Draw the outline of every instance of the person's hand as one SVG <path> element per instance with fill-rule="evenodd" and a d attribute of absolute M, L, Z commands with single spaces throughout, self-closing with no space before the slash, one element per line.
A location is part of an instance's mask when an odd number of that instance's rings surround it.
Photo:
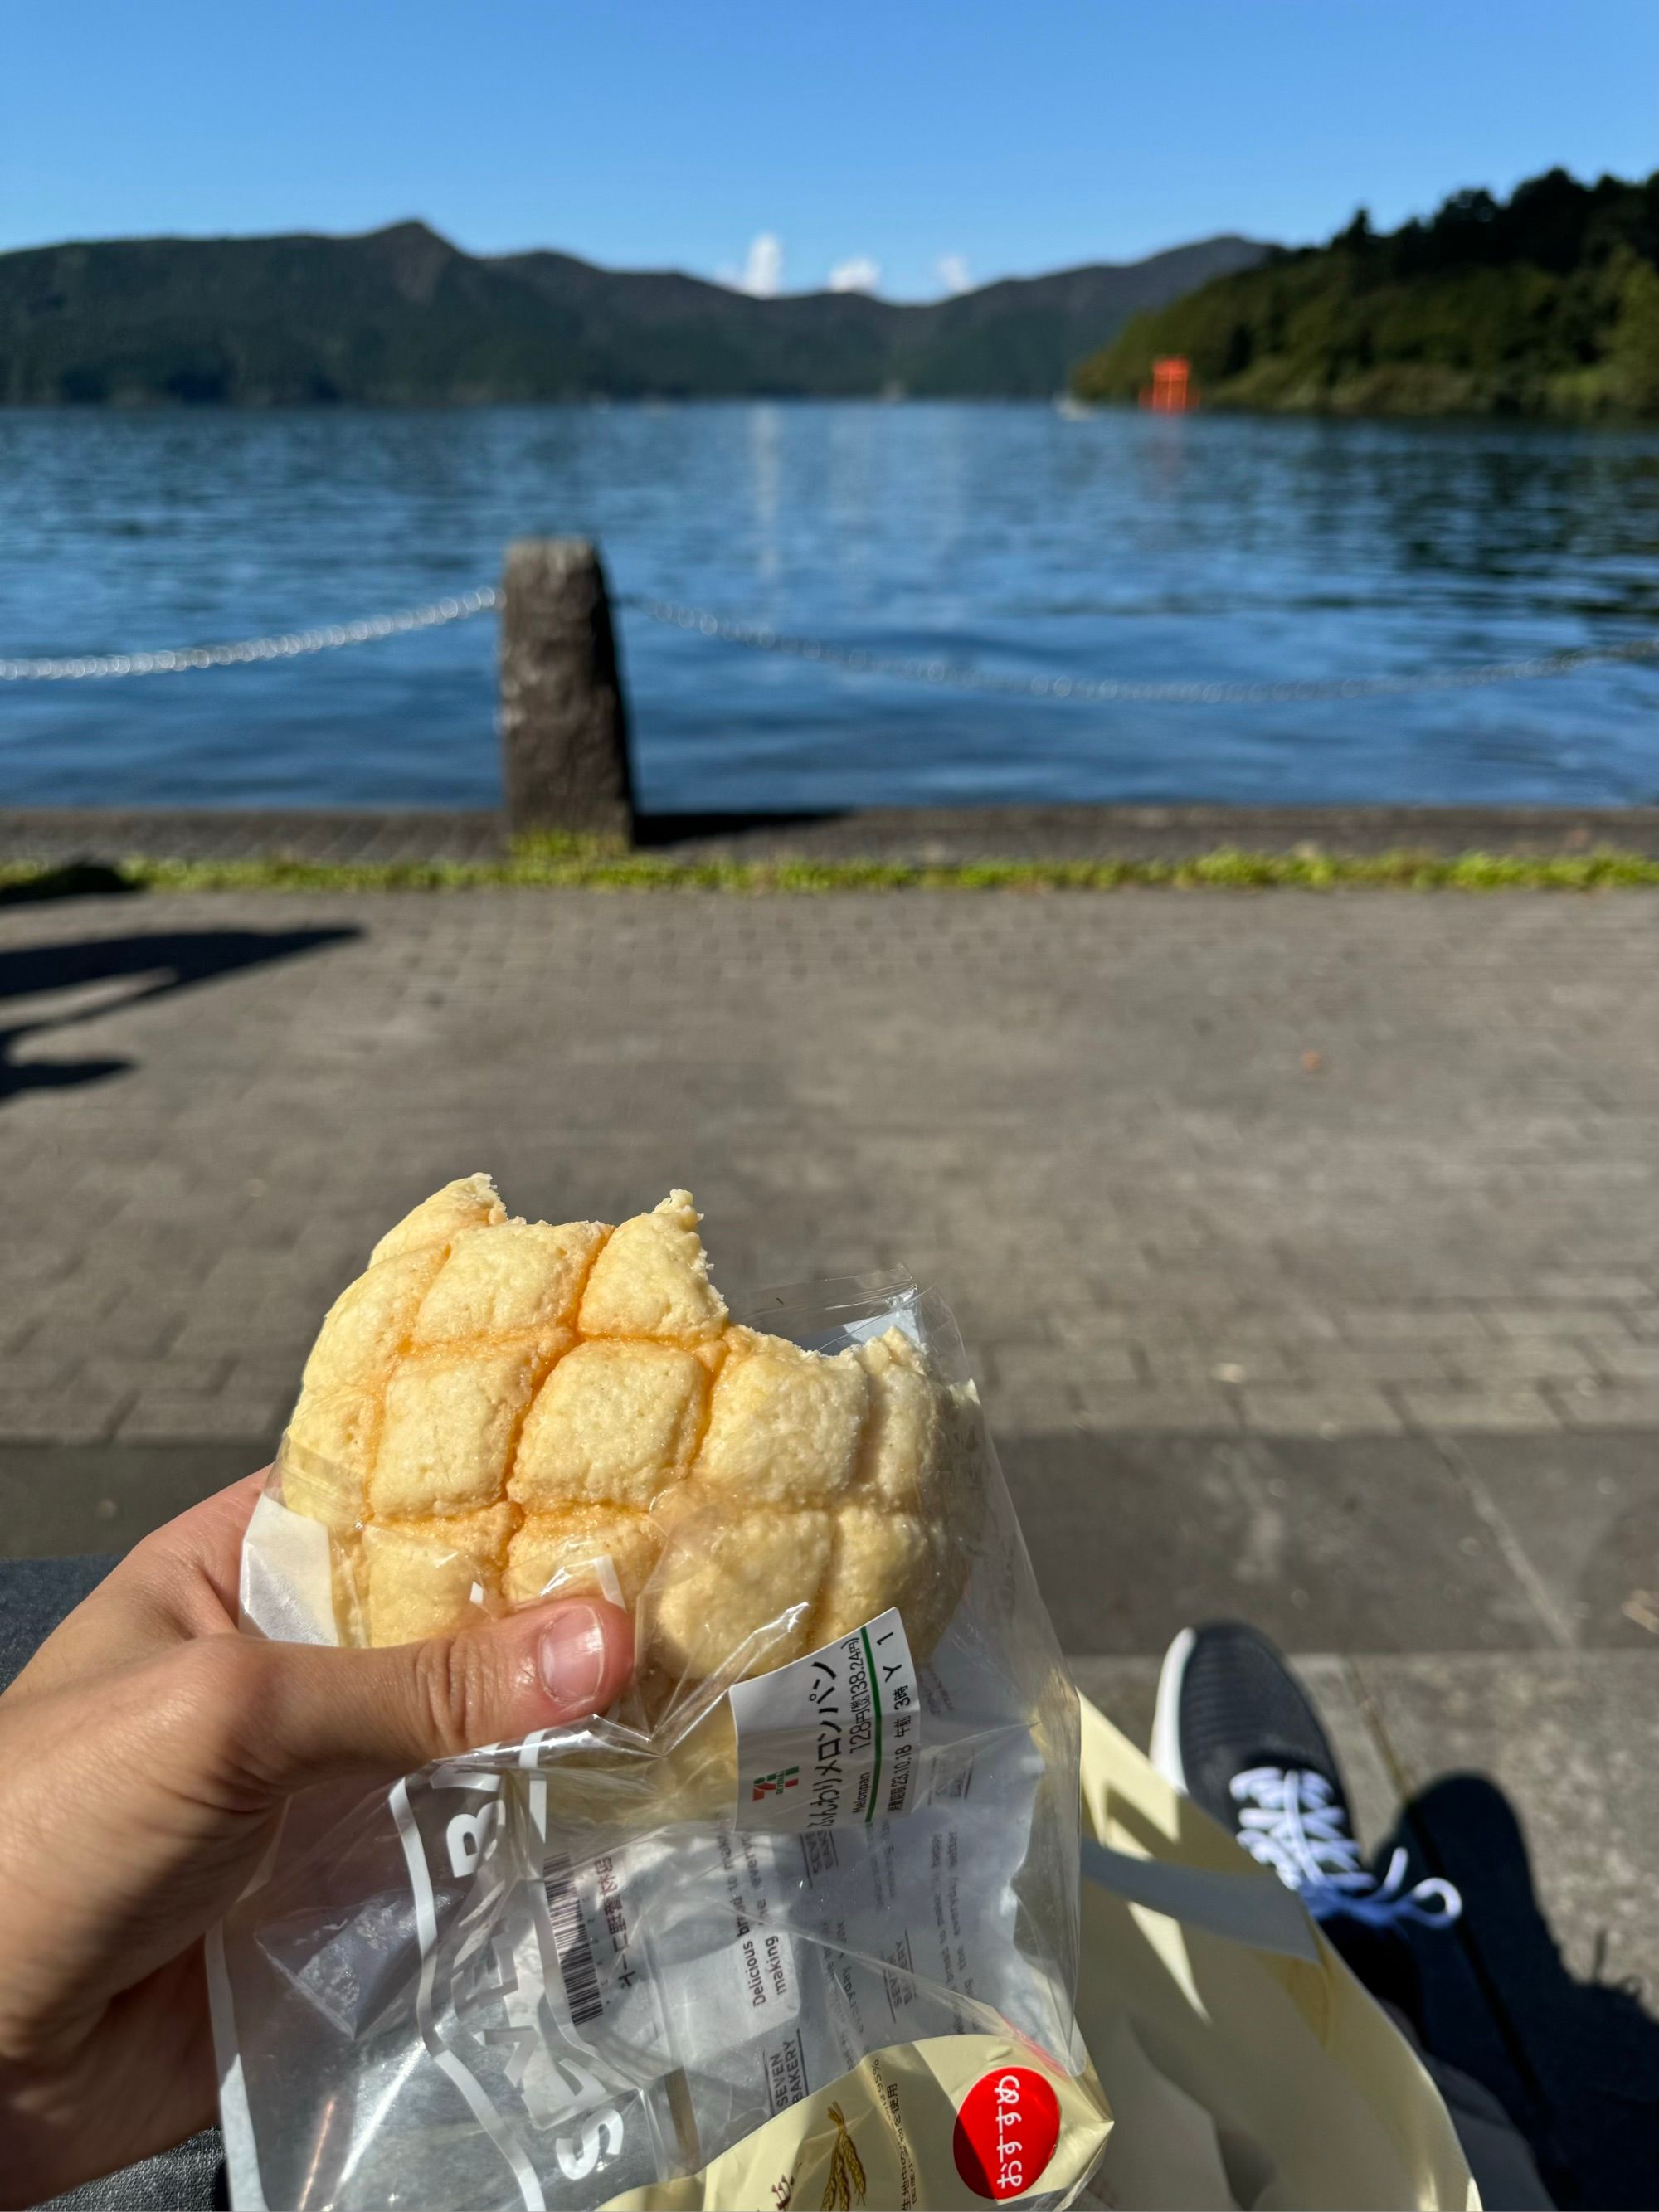
<path fill-rule="evenodd" d="M 633 1631 L 626 1613 L 601 1601 L 576 1597 L 428 1643 L 369 1652 L 275 1644 L 235 1632 L 240 1539 L 264 1479 L 256 1475 L 215 1496 L 143 1541 L 55 1632 L 0 1702 L 0 2203 L 22 2206 L 177 2142 L 213 2118 L 216 2089 L 201 1939 L 238 1896 L 257 1864 L 288 1796 L 312 1784 L 350 1777 L 392 1779 L 434 1759 L 603 1711 L 619 1692 L 633 1665 Z"/>

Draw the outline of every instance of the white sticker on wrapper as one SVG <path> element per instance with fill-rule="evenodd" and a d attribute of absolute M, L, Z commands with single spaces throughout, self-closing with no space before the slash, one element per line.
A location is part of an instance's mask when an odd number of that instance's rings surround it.
<path fill-rule="evenodd" d="M 601 2075 L 624 2055 L 626 2079 L 681 2069 L 698 2135 L 717 2132 L 735 2105 L 764 2116 L 780 2112 L 852 2069 L 869 2051 L 930 2035 L 972 2033 L 988 2006 L 1039 2042 L 1048 2026 L 1037 1977 L 1014 1943 L 1016 1874 L 1028 1856 L 1033 1800 L 1042 1769 L 1028 1736 L 1008 1732 L 982 1743 L 976 1757 L 954 1766 L 943 1789 L 920 1782 L 902 1823 L 849 1821 L 830 1832 L 681 1829 L 646 1838 L 573 1869 L 560 1857 L 544 1863 L 557 1954 L 547 1990 L 563 2033 Z"/>
<path fill-rule="evenodd" d="M 915 1672 L 899 1611 L 891 1609 L 799 1660 L 732 1687 L 729 1693 L 737 1741 L 738 1785 L 735 1819 L 745 1829 L 799 1832 L 878 1821 L 905 1813 L 912 1802 L 921 1749 L 921 1710 Z"/>

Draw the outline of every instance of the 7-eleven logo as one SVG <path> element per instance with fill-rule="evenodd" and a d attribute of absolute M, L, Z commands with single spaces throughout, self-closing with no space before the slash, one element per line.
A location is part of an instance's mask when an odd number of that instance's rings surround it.
<path fill-rule="evenodd" d="M 753 1780 L 751 1802 L 758 1802 L 773 1794 L 778 1794 L 798 1786 L 799 1769 L 795 1765 L 769 1774 L 757 1778 Z"/>

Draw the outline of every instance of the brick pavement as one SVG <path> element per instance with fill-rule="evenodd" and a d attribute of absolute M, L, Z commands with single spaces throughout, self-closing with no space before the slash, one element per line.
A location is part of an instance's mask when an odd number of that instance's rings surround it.
<path fill-rule="evenodd" d="M 489 1164 L 520 1208 L 623 1212 L 680 1176 L 696 1185 L 723 1279 L 735 1285 L 902 1258 L 947 1291 L 979 1358 L 1000 1423 L 1012 1431 L 1176 1429 L 1317 1436 L 1590 1430 L 1659 1422 L 1659 978 L 1654 898 L 1162 896 L 748 899 L 496 892 L 442 897 L 246 896 L 64 902 L 0 914 L 10 1233 L 0 1255 L 0 1435 L 155 1439 L 264 1437 L 279 1418 L 317 1313 L 389 1215 L 457 1167 Z"/>
<path fill-rule="evenodd" d="M 729 1290 L 902 1260 L 946 1291 L 969 1338 L 1049 1604 L 1087 1682 L 1136 1711 L 1168 1634 L 1197 1613 L 1243 1610 L 1295 1649 L 1331 1653 L 1325 1686 L 1376 1826 L 1442 1765 L 1467 1759 L 1500 1777 L 1523 1813 L 1547 1911 L 1580 1983 L 1659 1969 L 1659 896 L 1174 895 L 746 898 L 498 891 L 445 896 L 143 896 L 0 908 L 0 1517 L 14 1552 L 113 1549 L 270 1447 L 322 1307 L 396 1213 L 448 1175 L 487 1165 L 520 1211 L 619 1216 L 689 1181 Z"/>

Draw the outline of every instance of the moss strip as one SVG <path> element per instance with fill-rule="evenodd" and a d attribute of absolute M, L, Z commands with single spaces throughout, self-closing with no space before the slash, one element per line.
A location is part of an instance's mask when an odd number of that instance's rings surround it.
<path fill-rule="evenodd" d="M 1451 857 L 1400 849 L 1367 857 L 1338 856 L 1310 848 L 1280 854 L 1228 848 L 1177 861 L 1115 860 L 971 860 L 934 864 L 874 860 L 691 860 L 611 851 L 572 840 L 525 841 L 501 860 L 331 863 L 284 857 L 221 860 L 131 858 L 119 864 L 120 880 L 131 887 L 173 890 L 442 891 L 499 887 L 628 890 L 696 890 L 739 895 L 927 890 L 1042 893 L 1159 888 L 1237 890 L 1364 888 L 1482 892 L 1511 890 L 1583 891 L 1659 886 L 1659 860 L 1609 847 L 1572 856 L 1526 856 L 1472 852 Z M 33 863 L 0 863 L 0 887 L 24 892 L 65 872 Z"/>

